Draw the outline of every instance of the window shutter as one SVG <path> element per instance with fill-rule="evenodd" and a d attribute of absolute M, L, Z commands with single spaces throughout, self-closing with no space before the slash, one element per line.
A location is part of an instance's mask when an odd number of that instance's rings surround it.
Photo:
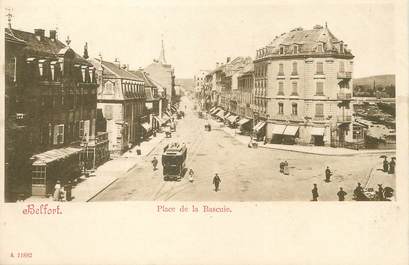
<path fill-rule="evenodd" d="M 90 140 L 89 139 L 90 125 L 90 120 L 85 120 L 83 124 L 84 130 L 84 136 L 86 137 L 86 141 Z"/>
<path fill-rule="evenodd" d="M 82 120 L 80 121 L 79 122 L 79 137 L 82 139 L 84 135 L 84 121 Z"/>
<path fill-rule="evenodd" d="M 64 125 L 62 124 L 63 125 L 59 125 L 59 137 L 60 139 L 59 144 L 64 144 Z"/>

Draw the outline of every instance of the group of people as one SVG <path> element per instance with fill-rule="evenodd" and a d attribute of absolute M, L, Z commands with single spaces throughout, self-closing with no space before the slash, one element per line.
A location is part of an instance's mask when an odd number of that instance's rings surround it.
<path fill-rule="evenodd" d="M 313 184 L 312 195 L 312 201 L 318 201 L 318 198 L 319 196 L 317 184 Z M 345 196 L 348 194 L 342 189 L 344 188 L 340 187 L 338 192 L 337 193 L 338 201 L 345 201 Z"/>
<path fill-rule="evenodd" d="M 54 187 L 53 200 L 56 201 L 71 201 L 72 199 L 72 186 L 71 181 L 68 181 L 68 183 L 66 185 L 62 186 L 60 181 L 58 179 Z"/>
<path fill-rule="evenodd" d="M 285 175 L 289 175 L 289 166 L 287 161 L 282 162 L 284 161 L 280 162 L 279 167 L 280 165 L 280 173 L 284 174 Z"/>
<path fill-rule="evenodd" d="M 396 162 L 394 157 L 392 157 L 390 162 L 388 161 L 386 157 L 384 157 L 383 166 L 383 171 L 386 173 L 390 174 L 394 174 L 395 172 L 395 170 Z"/>
<path fill-rule="evenodd" d="M 378 191 L 374 192 L 374 196 L 373 197 L 369 196 L 365 193 L 365 191 L 361 184 L 362 183 L 357 183 L 357 185 L 353 192 L 353 199 L 357 201 L 364 201 L 375 200 L 384 201 L 393 196 L 393 189 L 389 187 L 383 188 L 382 184 L 378 184 Z M 312 195 L 312 201 L 318 201 L 319 194 L 317 184 L 313 184 Z M 337 193 L 338 201 L 344 201 L 347 194 L 348 193 L 344 191 L 342 187 L 340 187 L 338 192 Z M 372 189 L 368 189 L 368 191 L 370 190 Z"/>

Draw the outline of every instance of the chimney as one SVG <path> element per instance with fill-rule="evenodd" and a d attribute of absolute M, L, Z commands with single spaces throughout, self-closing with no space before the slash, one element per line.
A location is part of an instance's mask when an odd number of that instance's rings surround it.
<path fill-rule="evenodd" d="M 227 57 L 227 61 L 226 59 L 227 63 L 229 63 L 231 59 L 230 57 Z"/>
<path fill-rule="evenodd" d="M 43 29 L 35 29 L 34 32 L 36 37 L 40 42 L 43 38 L 45 33 L 45 30 Z"/>
<path fill-rule="evenodd" d="M 129 64 L 123 64 L 122 67 L 122 69 L 127 70 L 129 70 Z"/>
<path fill-rule="evenodd" d="M 117 67 L 121 68 L 121 66 L 120 62 L 118 58 L 117 59 L 116 57 L 114 62 L 117 66 Z"/>
<path fill-rule="evenodd" d="M 216 68 L 220 67 L 219 66 L 219 62 L 216 62 Z"/>
<path fill-rule="evenodd" d="M 57 31 L 55 30 L 51 30 L 50 29 L 49 34 L 51 41 L 53 41 L 53 43 L 56 39 Z"/>

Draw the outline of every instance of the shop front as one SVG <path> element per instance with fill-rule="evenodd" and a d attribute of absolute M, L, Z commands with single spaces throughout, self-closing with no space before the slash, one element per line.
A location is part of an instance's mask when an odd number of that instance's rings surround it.
<path fill-rule="evenodd" d="M 80 160 L 80 156 L 82 149 L 78 148 L 68 147 L 66 148 L 54 149 L 35 155 L 30 158 L 33 160 L 32 167 L 32 196 L 46 196 L 52 194 L 55 185 L 57 181 L 60 181 L 62 185 L 66 184 L 68 181 L 72 181 L 81 175 Z"/>
<path fill-rule="evenodd" d="M 272 143 L 277 144 L 281 144 L 283 142 L 283 138 L 284 138 L 283 134 L 286 128 L 286 125 L 278 124 L 274 124 L 272 132 Z"/>
<path fill-rule="evenodd" d="M 238 122 L 238 127 L 240 132 L 238 133 L 245 135 L 250 135 L 252 131 L 252 120 L 250 119 L 245 118 L 241 118 Z"/>
<path fill-rule="evenodd" d="M 311 135 L 313 139 L 313 144 L 316 146 L 324 146 L 324 139 L 325 127 L 313 127 L 311 131 Z"/>
<path fill-rule="evenodd" d="M 259 121 L 256 125 L 253 130 L 254 134 L 254 138 L 258 141 L 260 141 L 265 137 L 266 131 L 266 122 L 263 121 Z"/>
<path fill-rule="evenodd" d="M 282 143 L 291 145 L 295 144 L 295 140 L 298 136 L 299 128 L 299 126 L 295 126 L 287 125 L 283 133 L 283 139 Z"/>

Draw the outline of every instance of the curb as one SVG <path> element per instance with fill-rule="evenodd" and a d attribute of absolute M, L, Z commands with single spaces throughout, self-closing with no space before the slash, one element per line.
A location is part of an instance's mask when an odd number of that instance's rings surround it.
<path fill-rule="evenodd" d="M 145 158 L 151 154 L 156 147 L 160 144 L 161 144 L 164 139 L 163 137 L 156 145 L 152 147 L 150 151 L 149 151 L 144 155 L 142 155 L 138 158 L 142 159 Z M 135 164 L 131 167 L 127 169 L 125 173 L 127 173 L 135 168 L 140 164 L 138 163 Z"/>
<path fill-rule="evenodd" d="M 119 179 L 120 178 L 115 178 L 114 180 L 108 183 L 105 187 L 100 190 L 95 194 L 88 199 L 84 201 L 86 202 L 89 202 L 90 201 L 101 193 L 105 190 L 111 185 Z"/>

